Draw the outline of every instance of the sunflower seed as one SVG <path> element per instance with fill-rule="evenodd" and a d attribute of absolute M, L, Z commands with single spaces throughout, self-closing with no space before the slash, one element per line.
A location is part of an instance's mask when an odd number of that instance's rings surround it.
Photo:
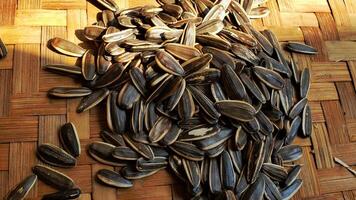
<path fill-rule="evenodd" d="M 309 68 L 304 68 L 301 74 L 300 85 L 300 97 L 303 98 L 307 97 L 309 92 L 310 86 L 310 73 Z"/>
<path fill-rule="evenodd" d="M 1 59 L 7 56 L 7 50 L 5 45 L 1 39 L 0 37 L 0 59 Z"/>
<path fill-rule="evenodd" d="M 303 183 L 304 182 L 300 179 L 296 179 L 292 184 L 282 189 L 281 192 L 282 199 L 285 200 L 289 199 L 293 197 L 295 193 L 299 192 L 298 191 L 301 187 Z"/>
<path fill-rule="evenodd" d="M 153 170 L 149 171 L 137 171 L 136 168 L 131 167 L 127 166 L 121 169 L 121 174 L 122 174 L 124 178 L 131 180 L 141 179 L 152 175 L 158 172 L 160 169 Z"/>
<path fill-rule="evenodd" d="M 200 51 L 194 47 L 186 45 L 181 44 L 169 43 L 164 46 L 165 50 L 175 57 L 181 60 L 186 61 L 199 56 L 201 55 Z"/>
<path fill-rule="evenodd" d="M 109 131 L 102 130 L 100 133 L 101 139 L 102 137 L 104 141 L 114 145 L 115 146 L 125 146 L 125 143 L 122 136 L 121 135 L 108 132 Z"/>
<path fill-rule="evenodd" d="M 67 73 L 71 74 L 80 75 L 82 74 L 81 68 L 77 66 L 64 65 L 60 64 L 50 64 L 52 65 L 47 65 L 42 68 L 44 69 L 56 72 L 63 73 Z"/>
<path fill-rule="evenodd" d="M 307 54 L 311 54 L 313 55 L 318 53 L 318 51 L 313 47 L 305 44 L 294 42 L 288 42 L 286 46 L 287 49 L 293 52 Z"/>
<path fill-rule="evenodd" d="M 40 145 L 37 149 L 37 153 L 39 158 L 44 162 L 50 165 L 58 167 L 69 168 L 74 167 L 76 164 L 76 159 L 71 155 L 66 152 L 62 149 L 54 145 L 45 143 L 45 144 Z"/>
<path fill-rule="evenodd" d="M 302 128 L 303 134 L 305 137 L 309 137 L 312 133 L 312 119 L 310 106 L 307 104 L 304 108 L 302 118 Z"/>
<path fill-rule="evenodd" d="M 82 74 L 85 80 L 91 81 L 92 79 L 93 81 L 96 76 L 96 67 L 95 58 L 93 50 L 87 50 L 83 56 L 82 61 Z"/>
<path fill-rule="evenodd" d="M 168 53 L 165 51 L 161 50 L 157 52 L 155 59 L 158 66 L 163 70 L 167 72 L 175 75 L 180 76 L 184 75 L 184 70 L 177 60 L 172 56 Z"/>
<path fill-rule="evenodd" d="M 25 198 L 35 184 L 37 180 L 37 176 L 35 175 L 30 175 L 23 180 L 15 187 L 14 187 L 4 199 L 9 200 L 20 200 L 25 199 Z"/>
<path fill-rule="evenodd" d="M 256 111 L 254 107 L 248 103 L 243 101 L 233 100 L 222 100 L 224 101 L 219 101 L 215 103 L 215 105 L 220 112 L 221 114 L 236 120 L 240 121 L 244 121 L 244 122 L 253 120 L 257 112 Z"/>
<path fill-rule="evenodd" d="M 90 144 L 88 150 L 89 155 L 95 159 L 96 160 L 104 164 L 114 166 L 125 166 L 127 165 L 127 161 L 117 159 L 112 156 L 112 154 L 115 148 L 115 146 L 107 143 L 101 142 L 94 142 Z"/>
<path fill-rule="evenodd" d="M 81 192 L 81 190 L 77 188 L 72 188 L 74 189 L 70 189 L 53 193 L 44 195 L 42 198 L 42 200 L 54 200 L 71 199 L 76 199 L 80 196 Z"/>
<path fill-rule="evenodd" d="M 177 141 L 170 146 L 170 149 L 179 155 L 189 160 L 198 161 L 200 161 L 204 159 L 204 152 L 196 147 L 195 145 L 189 143 Z"/>
<path fill-rule="evenodd" d="M 72 189 L 74 186 L 75 185 L 73 180 L 71 178 L 64 174 L 56 170 L 46 166 L 42 165 L 35 165 L 32 170 L 34 174 L 36 174 L 40 180 L 41 180 L 47 184 L 52 186 L 56 188 L 61 190 L 65 190 Z"/>
<path fill-rule="evenodd" d="M 264 195 L 265 187 L 265 180 L 261 177 L 263 176 L 259 176 L 255 182 L 249 186 L 245 192 L 244 193 L 242 197 L 243 200 L 253 199 L 256 200 L 262 200 Z"/>
<path fill-rule="evenodd" d="M 76 57 L 81 57 L 84 55 L 85 51 L 83 48 L 69 41 L 65 40 L 61 38 L 56 37 L 51 40 L 50 43 L 53 48 L 59 52 L 66 55 Z"/>
<path fill-rule="evenodd" d="M 274 89 L 278 89 L 278 90 L 282 89 L 285 83 L 284 82 L 283 78 L 276 72 L 275 72 L 272 70 L 258 66 L 256 66 L 252 69 L 254 69 L 254 72 L 257 77 L 268 86 Z"/>
<path fill-rule="evenodd" d="M 77 157 L 80 155 L 81 151 L 80 143 L 77 131 L 75 125 L 72 123 L 70 122 L 65 124 L 61 127 L 59 137 L 62 145 L 66 151 L 75 157 Z"/>
<path fill-rule="evenodd" d="M 233 163 L 231 158 L 228 152 L 227 151 L 223 151 L 220 157 L 220 176 L 222 180 L 222 184 L 225 189 L 232 189 L 235 187 L 236 181 L 236 172 L 235 174 Z"/>
<path fill-rule="evenodd" d="M 88 96 L 82 99 L 80 103 L 77 108 L 77 112 L 83 112 L 88 110 L 95 106 L 105 99 L 109 94 L 109 90 L 105 88 L 98 90 L 94 92 Z"/>
<path fill-rule="evenodd" d="M 218 161 L 217 158 L 212 158 L 210 159 L 209 168 L 209 188 L 211 193 L 216 194 L 221 192 L 222 190 L 222 185 L 220 177 Z"/>
<path fill-rule="evenodd" d="M 289 145 L 282 147 L 278 152 L 279 156 L 280 155 L 284 162 L 290 162 L 294 161 L 298 159 L 302 156 L 302 148 L 300 146 L 294 145 Z"/>
<path fill-rule="evenodd" d="M 130 181 L 122 177 L 119 173 L 112 170 L 105 169 L 101 169 L 96 173 L 96 177 L 100 182 L 113 187 L 122 188 L 129 188 L 133 186 L 133 183 Z"/>
<path fill-rule="evenodd" d="M 90 95 L 92 92 L 92 90 L 88 88 L 83 87 L 79 88 L 65 87 L 57 87 L 50 89 L 48 92 L 49 95 L 54 97 L 67 98 L 78 97 L 82 97 Z"/>

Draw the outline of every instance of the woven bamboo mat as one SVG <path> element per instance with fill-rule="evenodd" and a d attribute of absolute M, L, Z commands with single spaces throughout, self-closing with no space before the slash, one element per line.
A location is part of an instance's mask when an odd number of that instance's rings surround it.
<path fill-rule="evenodd" d="M 9 56 L 0 63 L 0 200 L 15 185 L 31 172 L 31 166 L 38 162 L 35 153 L 36 145 L 46 142 L 58 144 L 58 127 L 67 121 L 73 121 L 77 126 L 83 148 L 92 140 L 99 140 L 99 130 L 105 126 L 105 113 L 98 108 L 82 114 L 75 113 L 78 100 L 51 100 L 47 98 L 46 91 L 53 86 L 74 86 L 80 84 L 74 80 L 43 71 L 40 67 L 48 63 L 59 63 L 74 64 L 75 60 L 51 52 L 46 46 L 49 39 L 58 36 L 79 43 L 75 35 L 76 30 L 94 22 L 99 9 L 84 0 L 0 0 L 0 36 L 8 46 Z M 313 81 L 309 98 L 313 112 L 314 132 L 310 139 L 298 139 L 297 143 L 303 146 L 304 156 L 300 161 L 304 166 L 300 176 L 304 181 L 304 185 L 294 199 L 356 199 L 356 178 L 346 170 L 333 162 L 333 156 L 338 157 L 350 165 L 356 165 L 356 60 L 356 37 L 356 0 L 271 0 L 266 4 L 272 11 L 268 18 L 254 21 L 254 25 L 262 29 L 268 27 L 276 33 L 280 41 L 304 41 L 318 49 L 319 54 L 313 57 L 296 54 L 285 53 L 289 57 L 293 57 L 301 68 L 306 67 L 311 69 Z M 97 163 L 83 153 L 76 168 L 62 171 L 72 177 L 83 191 L 82 200 L 147 199 L 182 199 L 185 188 L 168 173 L 164 171 L 143 180 L 135 181 L 134 188 L 119 191 L 96 184 L 92 177 L 97 170 L 106 167 Z M 29 199 L 38 199 L 44 194 L 54 190 L 39 181 L 29 195 Z M 122 8 L 146 3 L 154 4 L 153 0 L 117 0 Z"/>

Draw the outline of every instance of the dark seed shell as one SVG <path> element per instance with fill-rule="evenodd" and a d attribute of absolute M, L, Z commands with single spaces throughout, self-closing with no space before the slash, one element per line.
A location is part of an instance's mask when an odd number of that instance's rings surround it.
<path fill-rule="evenodd" d="M 91 81 L 92 79 L 93 81 L 96 76 L 96 64 L 95 60 L 94 51 L 92 50 L 87 50 L 85 54 L 83 55 L 82 62 L 82 74 L 85 80 Z"/>
<path fill-rule="evenodd" d="M 243 101 L 233 100 L 225 100 L 217 102 L 215 104 L 216 108 L 217 107 L 221 114 L 231 118 L 234 119 L 241 121 L 249 121 L 253 120 L 257 112 L 256 111 L 254 107 L 248 103 Z"/>
<path fill-rule="evenodd" d="M 40 180 L 41 180 L 47 184 L 52 186 L 58 189 L 63 190 L 67 190 L 73 188 L 75 184 L 74 185 L 74 181 L 71 178 L 60 172 L 56 170 L 46 166 L 42 165 L 35 165 L 32 170 L 34 174 L 36 174 Z"/>
<path fill-rule="evenodd" d="M 5 199 L 8 200 L 20 200 L 25 198 L 35 184 L 37 180 L 37 176 L 35 175 L 30 175 L 23 180 L 15 187 L 12 189 L 6 197 Z"/>
<path fill-rule="evenodd" d="M 88 88 L 84 87 L 77 88 L 69 87 L 57 87 L 50 89 L 48 92 L 49 95 L 54 97 L 67 98 L 82 97 L 90 95 L 92 92 L 92 90 Z"/>
<path fill-rule="evenodd" d="M 313 47 L 305 44 L 294 42 L 288 42 L 286 46 L 289 50 L 294 52 L 307 54 L 311 54 L 313 55 L 318 53 L 318 51 Z"/>
<path fill-rule="evenodd" d="M 42 198 L 42 200 L 56 200 L 71 199 L 75 199 L 79 197 L 81 193 L 81 190 L 77 188 L 73 188 L 75 189 L 70 189 L 53 193 L 44 195 Z"/>
<path fill-rule="evenodd" d="M 273 72 L 275 71 L 263 67 L 255 66 L 254 69 L 254 71 L 257 77 L 268 86 L 274 89 L 278 89 L 278 90 L 282 89 L 285 83 L 284 82 L 283 78 L 276 72 Z"/>
<path fill-rule="evenodd" d="M 303 134 L 305 137 L 309 137 L 312 133 L 312 118 L 310 106 L 307 104 L 304 108 L 302 118 L 302 128 Z"/>
<path fill-rule="evenodd" d="M 98 90 L 94 92 L 88 96 L 82 99 L 80 103 L 77 108 L 77 112 L 83 112 L 90 109 L 98 104 L 103 100 L 109 95 L 109 90 L 105 88 Z"/>
<path fill-rule="evenodd" d="M 61 127 L 59 136 L 61 143 L 65 150 L 71 154 L 75 157 L 77 157 L 79 156 L 81 152 L 81 148 L 79 139 L 77 131 L 75 125 L 72 123 L 70 122 L 65 124 Z"/>
<path fill-rule="evenodd" d="M 42 144 L 37 148 L 37 152 L 40 159 L 44 162 L 51 165 L 59 167 L 68 168 L 74 167 L 76 164 L 76 159 L 71 155 L 67 153 L 62 149 L 54 145 L 50 144 Z"/>
<path fill-rule="evenodd" d="M 96 173 L 96 177 L 100 182 L 105 184 L 109 186 L 120 188 L 129 188 L 133 186 L 133 183 L 130 181 L 124 178 L 117 172 L 111 170 L 105 169 L 101 169 Z"/>
<path fill-rule="evenodd" d="M 77 45 L 71 42 L 61 38 L 55 37 L 57 38 L 53 38 L 50 42 L 51 46 L 59 52 L 69 56 L 77 57 L 81 57 L 84 55 L 85 51 L 84 49 Z"/>

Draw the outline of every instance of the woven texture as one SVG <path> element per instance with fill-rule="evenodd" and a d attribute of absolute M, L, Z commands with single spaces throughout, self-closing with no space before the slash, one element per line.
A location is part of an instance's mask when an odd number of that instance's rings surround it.
<path fill-rule="evenodd" d="M 79 99 L 63 100 L 48 99 L 46 93 L 49 88 L 56 86 L 77 86 L 81 84 L 70 78 L 54 74 L 41 70 L 41 66 L 51 63 L 75 64 L 76 60 L 54 53 L 47 48 L 47 41 L 54 37 L 61 37 L 80 44 L 76 36 L 80 28 L 94 22 L 99 11 L 94 5 L 83 0 L 0 0 L 0 36 L 7 45 L 9 53 L 6 59 L 0 60 L 0 200 L 15 185 L 32 172 L 30 167 L 39 162 L 35 155 L 36 146 L 44 142 L 58 144 L 58 127 L 69 120 L 77 125 L 83 150 L 91 141 L 99 140 L 99 131 L 106 126 L 104 108 L 95 108 L 80 115 L 75 112 Z M 315 56 L 308 56 L 286 52 L 286 56 L 295 60 L 301 69 L 307 67 L 311 69 L 312 75 L 311 91 L 309 95 L 313 118 L 313 134 L 311 138 L 303 139 L 298 138 L 296 142 L 303 147 L 303 157 L 300 161 L 304 166 L 300 176 L 304 181 L 303 186 L 293 199 L 356 199 L 356 178 L 346 170 L 333 162 L 333 156 L 338 157 L 350 165 L 356 165 L 356 95 L 355 91 L 356 61 L 356 39 L 356 0 L 271 0 L 266 4 L 271 10 L 270 17 L 252 22 L 261 30 L 269 28 L 275 32 L 280 42 L 293 41 L 301 41 L 316 47 L 320 53 Z M 133 188 L 117 190 L 99 185 L 94 180 L 95 172 L 102 168 L 111 168 L 97 163 L 86 154 L 81 154 L 78 167 L 71 169 L 59 170 L 72 177 L 83 192 L 81 200 L 148 199 L 182 199 L 186 189 L 183 185 L 165 170 L 151 177 L 136 181 Z M 27 197 L 31 199 L 39 199 L 44 194 L 55 191 L 39 181 Z M 153 0 L 116 0 L 121 8 L 136 6 L 142 4 L 155 4 Z"/>

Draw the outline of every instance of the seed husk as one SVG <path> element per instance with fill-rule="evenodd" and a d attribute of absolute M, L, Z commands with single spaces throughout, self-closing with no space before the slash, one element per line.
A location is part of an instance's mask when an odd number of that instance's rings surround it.
<path fill-rule="evenodd" d="M 60 64 L 51 64 L 43 67 L 43 69 L 44 69 L 56 72 L 63 73 L 73 74 L 77 75 L 81 75 L 82 73 L 81 68 L 77 66 L 73 66 Z"/>
<path fill-rule="evenodd" d="M 302 118 L 302 128 L 303 134 L 305 137 L 309 137 L 312 133 L 312 119 L 310 106 L 307 104 L 304 108 Z"/>
<path fill-rule="evenodd" d="M 222 184 L 224 188 L 230 189 L 234 189 L 236 182 L 236 172 L 235 174 L 233 163 L 231 158 L 229 154 L 225 149 L 221 154 L 220 159 L 220 176 L 222 180 Z"/>
<path fill-rule="evenodd" d="M 285 185 L 288 186 L 289 186 L 296 180 L 299 175 L 301 171 L 301 165 L 295 165 L 289 172 L 287 177 L 285 181 Z"/>
<path fill-rule="evenodd" d="M 254 68 L 254 72 L 257 77 L 268 86 L 274 89 L 278 89 L 278 90 L 282 89 L 285 84 L 283 79 L 278 73 L 266 68 L 258 66 L 255 66 Z"/>
<path fill-rule="evenodd" d="M 221 37 L 210 35 L 199 35 L 196 37 L 198 42 L 203 45 L 214 47 L 223 50 L 229 50 L 231 47 L 231 43 L 225 40 L 220 38 Z"/>
<path fill-rule="evenodd" d="M 128 128 L 128 122 L 127 124 L 128 115 L 126 111 L 117 105 L 117 98 L 118 94 L 117 91 L 113 91 L 107 98 L 107 119 L 109 128 L 114 132 L 118 134 L 120 134 L 126 132 Z"/>
<path fill-rule="evenodd" d="M 282 198 L 281 194 L 277 186 L 276 185 L 270 178 L 263 174 L 261 174 L 261 175 L 265 182 L 265 195 L 266 195 L 268 199 L 273 200 L 281 200 Z"/>
<path fill-rule="evenodd" d="M 293 119 L 302 112 L 304 108 L 308 102 L 307 98 L 304 98 L 302 99 L 294 105 L 292 109 L 290 110 L 289 115 L 290 118 Z"/>
<path fill-rule="evenodd" d="M 64 174 L 52 168 L 42 165 L 37 165 L 32 168 L 33 173 L 37 175 L 39 179 L 47 184 L 60 190 L 66 190 L 71 189 L 75 186 L 74 182 L 71 178 Z"/>
<path fill-rule="evenodd" d="M 275 180 L 279 182 L 282 182 L 286 180 L 288 174 L 284 167 L 282 167 L 282 166 L 270 163 L 264 163 L 262 167 L 262 169 L 263 173 L 267 175 L 267 176 L 273 180 Z"/>
<path fill-rule="evenodd" d="M 192 186 L 194 188 L 198 187 L 200 183 L 201 179 L 200 173 L 200 169 L 199 165 L 196 161 L 192 161 L 184 159 L 182 159 L 182 163 L 184 168 L 184 170 L 187 176 L 187 178 Z"/>
<path fill-rule="evenodd" d="M 244 193 L 242 197 L 243 200 L 247 200 L 251 199 L 258 200 L 262 200 L 264 195 L 265 187 L 265 181 L 260 175 L 255 182 L 249 186 L 247 190 Z"/>
<path fill-rule="evenodd" d="M 215 105 L 218 109 L 221 114 L 236 120 L 245 122 L 253 120 L 255 116 L 257 113 L 254 107 L 248 103 L 243 101 L 233 100 L 222 100 L 224 101 L 219 101 L 215 103 Z"/>
<path fill-rule="evenodd" d="M 103 129 L 100 133 L 101 138 L 106 142 L 114 145 L 115 146 L 126 146 L 122 136 L 118 134 L 112 133 L 104 130 Z"/>
<path fill-rule="evenodd" d="M 298 159 L 302 156 L 302 148 L 300 146 L 296 145 L 289 145 L 282 147 L 278 152 L 279 156 L 280 155 L 284 162 L 290 162 L 294 161 Z"/>
<path fill-rule="evenodd" d="M 123 108 L 127 109 L 131 109 L 134 103 L 138 101 L 140 97 L 140 93 L 139 92 L 133 84 L 134 83 L 128 82 L 121 88 L 121 89 L 117 97 L 117 104 Z"/>
<path fill-rule="evenodd" d="M 181 60 L 186 61 L 199 56 L 201 55 L 200 51 L 194 47 L 186 45 L 181 44 L 169 43 L 164 46 L 165 50 L 175 57 Z"/>
<path fill-rule="evenodd" d="M 247 95 L 246 90 L 241 80 L 231 66 L 227 65 L 224 65 L 222 68 L 221 72 L 222 78 L 222 83 L 226 90 L 225 90 L 227 95 L 232 99 L 244 99 L 246 96 Z"/>
<path fill-rule="evenodd" d="M 224 25 L 222 21 L 218 19 L 211 19 L 213 20 L 209 20 L 202 23 L 197 27 L 196 32 L 197 35 L 202 35 L 208 33 L 212 34 L 216 34 L 220 32 L 224 27 Z"/>
<path fill-rule="evenodd" d="M 77 157 L 79 156 L 81 152 L 81 148 L 78 134 L 75 125 L 72 123 L 70 122 L 63 125 L 60 130 L 59 137 L 62 145 L 66 151 L 75 157 Z"/>
<path fill-rule="evenodd" d="M 54 200 L 71 199 L 75 199 L 79 197 L 81 193 L 81 190 L 77 188 L 72 188 L 74 189 L 70 189 L 57 192 L 49 194 L 47 194 L 42 197 L 42 200 Z"/>
<path fill-rule="evenodd" d="M 294 194 L 298 192 L 298 191 L 301 187 L 303 183 L 304 182 L 300 179 L 296 179 L 292 184 L 282 189 L 281 192 L 282 199 L 290 199 L 293 195 L 294 197 Z"/>
<path fill-rule="evenodd" d="M 219 118 L 220 116 L 220 114 L 215 108 L 212 101 L 201 92 L 201 91 L 194 87 L 189 87 L 189 89 L 192 94 L 192 95 L 197 102 L 207 115 L 215 119 Z"/>
<path fill-rule="evenodd" d="M 302 98 L 306 98 L 309 92 L 310 86 L 310 72 L 309 68 L 304 68 L 301 74 L 300 85 L 300 97 Z"/>
<path fill-rule="evenodd" d="M 318 53 L 318 51 L 313 47 L 302 43 L 292 42 L 288 42 L 286 46 L 287 49 L 293 52 L 306 54 L 310 54 L 313 55 Z"/>
<path fill-rule="evenodd" d="M 265 147 L 265 142 L 263 141 L 258 141 L 254 142 L 250 142 L 248 152 L 247 172 L 246 175 L 247 181 L 250 183 L 252 183 L 259 179 L 259 174 L 261 169 L 263 165 L 265 153 L 266 153 L 264 149 Z"/>
<path fill-rule="evenodd" d="M 87 50 L 83 56 L 82 61 L 82 74 L 85 80 L 91 81 L 92 79 L 93 81 L 96 76 L 96 67 L 95 58 L 93 50 Z"/>
<path fill-rule="evenodd" d="M 285 139 L 285 145 L 289 145 L 292 144 L 298 133 L 298 131 L 302 122 L 301 118 L 298 116 L 294 118 L 289 127 L 287 127 L 287 135 Z"/>
<path fill-rule="evenodd" d="M 5 199 L 8 200 L 20 200 L 25 199 L 27 195 L 35 184 L 37 180 L 37 175 L 30 175 L 23 180 L 15 187 L 12 189 L 6 197 Z"/>
<path fill-rule="evenodd" d="M 184 45 L 191 46 L 193 47 L 195 45 L 196 41 L 196 24 L 191 21 L 189 21 L 186 25 L 183 33 L 181 39 L 180 43 Z"/>
<path fill-rule="evenodd" d="M 88 96 L 82 99 L 80 103 L 77 108 L 77 112 L 80 113 L 88 110 L 95 106 L 105 99 L 109 94 L 109 90 L 105 88 L 98 90 L 94 92 Z"/>
<path fill-rule="evenodd" d="M 142 69 L 141 69 L 137 67 L 133 67 L 129 72 L 132 82 L 135 86 L 137 90 L 141 93 L 141 95 L 145 96 L 147 93 L 147 87 L 146 78 L 144 76 Z"/>
<path fill-rule="evenodd" d="M 105 169 L 101 169 L 96 173 L 96 177 L 100 182 L 113 187 L 120 188 L 129 188 L 133 186 L 133 183 L 130 181 L 122 177 L 118 172 L 111 170 Z"/>
<path fill-rule="evenodd" d="M 172 120 L 168 118 L 163 116 L 159 118 L 158 118 L 156 122 L 151 129 L 149 133 L 149 138 L 152 143 L 157 142 L 164 138 L 167 133 L 168 133 L 172 126 Z"/>
<path fill-rule="evenodd" d="M 41 144 L 37 149 L 37 153 L 40 159 L 44 162 L 50 165 L 58 167 L 66 168 L 70 168 L 75 166 L 76 164 L 76 159 L 71 155 L 66 152 L 62 149 L 56 146 L 51 144 L 45 143 L 46 144 Z"/>
<path fill-rule="evenodd" d="M 190 91 L 186 89 L 185 89 L 180 100 L 178 104 L 178 111 L 179 117 L 183 120 L 187 120 L 193 117 L 193 116 L 195 112 L 195 105 L 193 99 L 193 98 Z"/>
<path fill-rule="evenodd" d="M 205 139 L 201 140 L 195 142 L 198 147 L 203 150 L 209 150 L 218 146 L 223 143 L 231 137 L 233 133 L 233 130 L 231 129 L 221 129 L 220 132 L 212 136 Z"/>
<path fill-rule="evenodd" d="M 99 40 L 104 33 L 105 33 L 106 29 L 106 27 L 99 26 L 95 25 L 91 26 L 88 26 L 84 28 L 84 35 L 86 39 L 91 40 Z"/>
<path fill-rule="evenodd" d="M 177 141 L 170 146 L 170 149 L 179 155 L 189 160 L 198 161 L 200 161 L 204 159 L 204 152 L 196 147 L 196 146 L 190 143 L 182 142 Z"/>
<path fill-rule="evenodd" d="M 210 159 L 209 168 L 209 180 L 208 180 L 210 192 L 214 194 L 220 193 L 222 190 L 222 185 L 220 177 L 220 172 L 217 158 L 212 158 Z"/>
<path fill-rule="evenodd" d="M 84 55 L 85 51 L 83 48 L 71 42 L 61 38 L 56 37 L 51 40 L 50 43 L 53 48 L 59 52 L 66 55 L 76 57 L 81 57 Z"/>
<path fill-rule="evenodd" d="M 255 65 L 258 65 L 259 60 L 260 60 L 250 49 L 245 46 L 241 44 L 236 43 L 232 45 L 231 49 L 234 54 L 239 58 L 240 58 L 245 61 L 251 63 Z"/>
<path fill-rule="evenodd" d="M 175 75 L 180 76 L 184 75 L 184 70 L 177 60 L 171 55 L 167 52 L 163 50 L 159 50 L 161 51 L 157 51 L 155 59 L 158 66 L 163 70 L 167 72 Z"/>
<path fill-rule="evenodd" d="M 1 59 L 6 57 L 8 52 L 7 53 L 7 49 L 5 45 L 1 39 L 0 37 L 0 59 Z"/>
<path fill-rule="evenodd" d="M 154 158 L 154 154 L 152 150 L 149 145 L 144 144 L 142 143 L 136 142 L 130 138 L 131 137 L 126 134 L 123 135 L 125 141 L 131 148 L 144 157 L 148 159 L 152 159 Z"/>
<path fill-rule="evenodd" d="M 95 80 L 95 82 L 94 87 L 99 88 L 101 88 L 112 85 L 114 83 L 120 79 L 122 74 L 124 70 L 124 66 L 120 63 L 116 63 L 112 65 L 111 65 L 109 69 L 103 74 Z"/>
<path fill-rule="evenodd" d="M 49 90 L 48 93 L 50 96 L 62 98 L 69 98 L 82 97 L 90 95 L 92 92 L 92 90 L 88 88 L 84 87 L 75 88 L 71 87 L 56 87 Z"/>
<path fill-rule="evenodd" d="M 235 61 L 234 59 L 228 51 L 221 50 L 213 47 L 208 47 L 204 46 L 202 50 L 205 53 L 209 53 L 213 55 L 211 62 L 216 68 L 220 68 L 225 65 L 227 65 L 234 69 L 235 69 Z"/>
<path fill-rule="evenodd" d="M 131 180 L 141 179 L 152 175 L 158 172 L 160 169 L 153 170 L 149 171 L 137 171 L 137 169 L 133 167 L 126 166 L 121 169 L 121 171 L 120 171 L 124 178 Z"/>
<path fill-rule="evenodd" d="M 136 164 L 136 169 L 139 171 L 150 171 L 154 170 L 163 169 L 168 165 L 167 158 L 165 157 L 155 157 L 154 159 L 148 160 L 144 158 L 140 157 L 142 158 L 137 159 Z"/>
<path fill-rule="evenodd" d="M 112 153 L 112 156 L 118 159 L 125 160 L 138 160 L 136 159 L 140 158 L 140 154 L 134 151 L 130 148 L 123 146 L 118 146 L 120 147 L 115 147 L 115 148 Z"/>
<path fill-rule="evenodd" d="M 114 166 L 125 166 L 127 165 L 127 161 L 117 159 L 112 156 L 112 154 L 115 148 L 115 146 L 111 144 L 103 142 L 94 142 L 90 144 L 88 150 L 89 155 L 95 159 L 96 160 L 104 164 Z"/>

